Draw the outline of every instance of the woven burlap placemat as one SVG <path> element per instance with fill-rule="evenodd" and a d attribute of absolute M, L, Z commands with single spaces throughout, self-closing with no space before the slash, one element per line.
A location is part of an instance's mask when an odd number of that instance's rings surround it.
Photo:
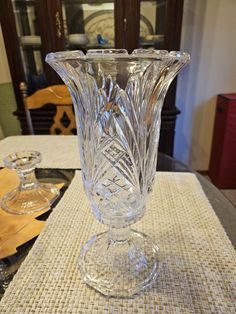
<path fill-rule="evenodd" d="M 152 288 L 130 299 L 117 299 L 105 297 L 81 282 L 77 264 L 78 255 L 81 247 L 92 235 L 102 231 L 106 228 L 98 223 L 93 216 L 90 209 L 82 186 L 81 175 L 77 173 L 66 193 L 51 215 L 44 229 L 7 290 L 0 304 L 0 313 L 10 314 L 43 313 L 173 313 L 236 313 L 235 301 L 236 297 L 236 253 L 205 195 L 195 175 L 188 173 L 158 173 L 153 191 L 149 198 L 146 214 L 140 222 L 132 227 L 149 235 L 160 247 L 162 260 L 162 269 L 158 279 Z"/>
<path fill-rule="evenodd" d="M 39 168 L 77 169 L 81 169 L 80 162 L 78 144 L 78 140 L 77 136 L 71 135 L 39 135 L 31 136 L 26 135 L 22 136 L 14 136 L 8 137 L 0 141 L 0 167 L 4 167 L 3 158 L 12 153 L 25 150 L 32 150 L 39 151 L 42 156 L 42 161 L 36 166 Z"/>

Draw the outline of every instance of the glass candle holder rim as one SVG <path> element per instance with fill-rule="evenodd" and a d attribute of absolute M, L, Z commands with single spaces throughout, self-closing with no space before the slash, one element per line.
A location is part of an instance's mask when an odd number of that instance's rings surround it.
<path fill-rule="evenodd" d="M 17 163 L 12 161 L 15 159 L 17 160 L 23 158 L 25 155 L 25 158 L 33 157 L 34 161 L 33 164 L 35 165 L 40 162 L 41 162 L 41 153 L 37 151 L 31 150 L 24 150 L 20 151 L 14 152 L 6 156 L 3 160 L 5 166 L 12 169 L 16 169 L 17 167 Z M 27 160 L 26 164 L 28 162 Z"/>

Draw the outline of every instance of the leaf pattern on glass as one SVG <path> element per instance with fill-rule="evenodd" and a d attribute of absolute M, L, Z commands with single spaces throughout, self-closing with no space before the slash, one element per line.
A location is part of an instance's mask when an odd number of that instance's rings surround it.
<path fill-rule="evenodd" d="M 73 100 L 78 128 L 81 160 L 85 188 L 95 214 L 99 220 L 108 223 L 114 216 L 126 222 L 138 220 L 144 213 L 146 197 L 152 186 L 156 170 L 157 155 L 160 131 L 161 117 L 161 111 L 165 95 L 172 80 L 178 72 L 188 60 L 189 56 L 178 52 L 136 50 L 130 57 L 127 52 L 120 54 L 116 51 L 107 51 L 92 51 L 85 56 L 80 54 L 76 57 L 76 52 L 66 52 L 50 55 L 47 60 L 60 75 L 69 88 Z"/>

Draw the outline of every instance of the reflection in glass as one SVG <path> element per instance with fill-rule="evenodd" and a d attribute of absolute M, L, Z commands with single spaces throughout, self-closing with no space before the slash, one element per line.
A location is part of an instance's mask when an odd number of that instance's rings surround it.
<path fill-rule="evenodd" d="M 96 1 L 88 3 L 82 3 L 85 1 L 76 1 L 66 0 L 62 2 L 62 9 L 64 24 L 64 29 L 65 35 L 67 39 L 67 46 L 69 50 L 78 49 L 82 49 L 86 50 L 89 48 L 96 48 L 101 47 L 106 48 L 110 48 L 114 47 L 114 1 L 102 2 L 97 3 Z"/>
<path fill-rule="evenodd" d="M 144 48 L 148 48 L 163 49 L 164 39 L 164 32 L 166 9 L 166 0 L 158 0 L 154 1 L 140 1 L 140 35 L 139 46 Z"/>
<path fill-rule="evenodd" d="M 17 31 L 22 59 L 22 62 L 25 74 L 25 78 L 28 84 L 29 89 L 29 93 L 30 93 L 39 88 L 45 86 L 45 78 L 43 73 L 43 69 L 41 57 L 41 38 L 39 34 L 37 17 L 37 13 L 35 7 L 36 1 L 24 1 L 14 0 L 12 3 L 14 12 Z"/>

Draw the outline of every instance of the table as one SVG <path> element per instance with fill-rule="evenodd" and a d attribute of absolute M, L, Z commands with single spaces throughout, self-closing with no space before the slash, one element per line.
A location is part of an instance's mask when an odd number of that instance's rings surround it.
<path fill-rule="evenodd" d="M 49 165 L 46 168 L 53 169 L 81 169 L 81 165 L 78 150 L 77 136 L 50 136 L 44 135 L 34 136 L 11 136 L 0 141 L 0 167 L 3 167 L 3 158 L 7 155 L 17 150 L 24 150 L 28 149 L 37 150 L 37 149 L 41 151 L 43 156 L 41 164 L 38 166 L 41 168 L 45 168 L 45 165 Z M 202 186 L 204 191 L 222 224 L 224 226 L 225 230 L 235 248 L 236 246 L 236 230 L 235 226 L 236 222 L 236 210 L 232 203 L 212 184 L 210 182 L 197 172 L 169 156 L 159 153 L 158 158 L 158 165 L 157 167 L 158 171 L 189 172 L 195 173 Z M 62 171 L 50 171 L 49 173 L 45 171 L 38 176 L 45 177 L 57 177 L 59 174 L 59 178 L 62 179 Z M 64 171 L 66 177 L 69 173 Z M 71 176 L 69 174 L 70 179 L 71 181 Z"/>
<path fill-rule="evenodd" d="M 236 246 L 236 232 L 235 228 L 236 216 L 236 211 L 234 207 L 224 196 L 221 192 L 208 181 L 198 173 L 194 172 L 202 186 L 203 189 L 210 202 L 221 222 L 224 227 L 227 234 L 234 246 Z M 163 154 L 159 154 L 158 159 L 158 170 L 161 171 L 184 172 L 192 172 L 189 168 L 172 158 Z M 74 170 L 80 168 L 79 166 L 73 169 L 57 169 L 57 165 L 58 164 L 54 163 L 54 169 L 38 169 L 38 177 L 45 178 L 45 177 L 54 179 L 59 178 L 63 176 L 64 180 L 69 184 L 70 180 L 73 178 Z M 35 145 L 40 152 L 40 143 L 44 145 L 45 150 L 45 145 L 52 148 L 52 143 L 55 143 L 55 140 L 58 140 L 58 135 L 56 138 L 53 136 L 38 137 L 36 136 L 32 138 Z M 66 144 L 67 141 L 67 147 L 74 147 L 70 144 L 75 142 L 75 137 L 62 137 L 60 140 Z M 17 142 L 21 143 L 21 147 L 27 148 L 28 142 L 28 137 L 22 136 L 17 138 Z M 0 149 L 1 154 L 7 154 L 8 152 L 4 141 L 0 141 Z M 14 138 L 11 138 L 10 142 L 14 142 Z M 75 149 L 75 157 L 77 157 L 77 153 Z M 4 152 L 1 148 L 4 147 Z M 71 152 L 72 156 L 74 152 Z M 57 162 L 60 163 L 60 160 Z"/>
<path fill-rule="evenodd" d="M 40 168 L 65 169 L 77 169 L 81 168 L 79 155 L 78 150 L 78 142 L 77 137 L 73 135 L 48 136 L 34 135 L 36 136 L 28 135 L 23 136 L 11 136 L 4 139 L 0 142 L 0 167 L 4 166 L 3 162 L 3 158 L 11 153 L 18 151 L 27 150 L 36 150 L 40 151 L 42 156 L 42 160 L 39 166 Z"/>
<path fill-rule="evenodd" d="M 78 150 L 77 136 L 62 136 L 64 135 L 56 136 L 39 135 L 34 136 L 30 135 L 31 136 L 11 136 L 0 141 L 0 167 L 4 167 L 3 159 L 6 155 L 19 150 L 39 150 L 42 154 L 42 161 L 39 167 L 41 168 L 58 169 L 81 169 L 81 165 Z M 189 172 L 195 173 L 199 180 L 209 200 L 226 231 L 232 243 L 236 248 L 236 230 L 235 226 L 236 220 L 236 209 L 226 197 L 212 184 L 201 175 L 174 159 L 166 155 L 159 154 L 158 159 L 158 171 Z M 49 174 L 49 177 L 57 175 L 55 171 L 54 174 Z M 45 172 L 44 175 L 48 176 Z"/>
<path fill-rule="evenodd" d="M 193 170 L 188 167 L 180 162 L 169 156 L 159 153 L 158 160 L 158 165 L 157 167 L 159 171 L 187 172 L 193 172 L 197 177 L 202 186 L 203 189 L 213 208 L 215 212 L 222 224 L 228 236 L 235 248 L 236 248 L 236 209 L 232 203 L 223 195 L 223 193 L 208 180 L 196 171 Z"/>

